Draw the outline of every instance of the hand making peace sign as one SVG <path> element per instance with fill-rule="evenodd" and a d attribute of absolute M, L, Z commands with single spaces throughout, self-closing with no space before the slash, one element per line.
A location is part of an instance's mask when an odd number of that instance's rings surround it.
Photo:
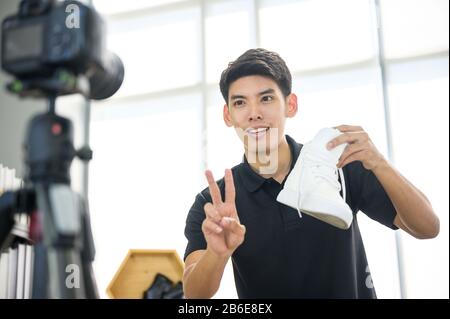
<path fill-rule="evenodd" d="M 225 201 L 222 200 L 219 188 L 214 179 L 212 172 L 208 170 L 205 173 L 207 179 L 213 204 L 209 203 L 205 204 L 204 209 L 206 217 L 202 225 L 202 230 L 210 250 L 219 256 L 224 257 L 230 257 L 234 251 L 244 240 L 246 230 L 245 226 L 240 223 L 235 203 L 235 189 L 231 170 L 227 169 L 225 172 Z"/>

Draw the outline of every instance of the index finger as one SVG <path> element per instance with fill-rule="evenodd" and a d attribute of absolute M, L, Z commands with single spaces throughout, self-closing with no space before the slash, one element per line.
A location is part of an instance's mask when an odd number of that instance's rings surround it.
<path fill-rule="evenodd" d="M 339 126 L 333 127 L 343 133 L 348 132 L 352 132 L 361 131 L 363 130 L 361 126 L 345 125 L 341 125 Z"/>
<path fill-rule="evenodd" d="M 225 202 L 230 203 L 235 203 L 235 190 L 233 177 L 232 173 L 230 169 L 227 169 L 225 172 Z"/>
<path fill-rule="evenodd" d="M 357 138 L 353 135 L 349 133 L 344 133 L 340 135 L 329 141 L 327 145 L 327 149 L 330 150 L 335 147 L 344 143 L 348 143 L 350 144 L 357 140 Z"/>
<path fill-rule="evenodd" d="M 210 170 L 206 170 L 205 173 L 205 175 L 207 179 L 212 200 L 214 205 L 216 206 L 222 203 L 222 200 L 219 188 L 217 184 L 214 179 L 212 172 Z"/>

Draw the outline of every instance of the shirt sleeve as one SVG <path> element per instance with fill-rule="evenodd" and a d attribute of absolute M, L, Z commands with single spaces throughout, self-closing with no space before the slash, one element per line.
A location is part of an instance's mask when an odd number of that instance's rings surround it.
<path fill-rule="evenodd" d="M 355 161 L 344 167 L 344 172 L 346 179 L 346 184 L 350 198 L 349 204 L 354 212 L 361 211 L 369 217 L 390 228 L 395 230 L 399 228 L 394 225 L 394 220 L 397 214 L 392 202 L 381 184 L 372 171 L 365 169 L 360 161 Z"/>
<path fill-rule="evenodd" d="M 208 192 L 204 190 L 196 196 L 195 202 L 190 209 L 187 217 L 186 222 L 184 234 L 188 241 L 184 256 L 184 261 L 188 255 L 194 251 L 199 250 L 203 250 L 207 248 L 207 244 L 202 231 L 202 224 L 205 218 L 205 214 L 203 208 L 206 203 L 211 201 L 210 197 Z"/>

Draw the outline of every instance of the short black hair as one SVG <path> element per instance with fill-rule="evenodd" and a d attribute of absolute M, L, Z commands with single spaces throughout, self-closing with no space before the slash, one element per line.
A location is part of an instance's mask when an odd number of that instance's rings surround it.
<path fill-rule="evenodd" d="M 285 97 L 291 94 L 292 86 L 292 76 L 285 62 L 277 53 L 261 48 L 257 48 L 248 50 L 234 61 L 229 63 L 228 67 L 222 73 L 220 81 L 220 89 L 224 99 L 228 103 L 229 88 L 232 83 L 242 77 L 254 75 L 266 76 L 274 80 L 277 84 Z"/>

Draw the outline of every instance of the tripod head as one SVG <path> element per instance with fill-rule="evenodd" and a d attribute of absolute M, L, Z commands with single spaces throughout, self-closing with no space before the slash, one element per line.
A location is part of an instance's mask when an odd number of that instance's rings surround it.
<path fill-rule="evenodd" d="M 33 183 L 44 183 L 48 184 L 53 183 L 70 185 L 70 167 L 73 160 L 76 157 L 86 162 L 92 159 L 92 152 L 89 146 L 85 146 L 81 149 L 76 151 L 73 144 L 73 126 L 71 121 L 56 114 L 51 108 L 47 113 L 36 115 L 30 122 L 27 129 L 25 147 L 25 159 L 27 170 L 27 180 Z M 50 104 L 55 103 L 51 99 Z"/>

